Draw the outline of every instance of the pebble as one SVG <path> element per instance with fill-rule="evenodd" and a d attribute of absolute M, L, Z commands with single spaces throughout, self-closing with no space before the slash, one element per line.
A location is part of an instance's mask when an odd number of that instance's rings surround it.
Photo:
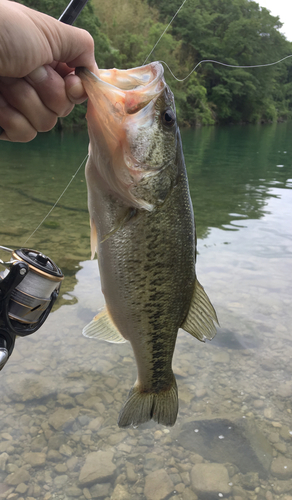
<path fill-rule="evenodd" d="M 205 388 L 200 388 L 195 391 L 195 394 L 198 399 L 204 398 L 206 396 L 207 392 Z"/>
<path fill-rule="evenodd" d="M 88 429 L 95 431 L 96 431 L 102 426 L 104 419 L 101 417 L 96 417 L 95 419 L 91 420 L 88 426 Z"/>
<path fill-rule="evenodd" d="M 57 464 L 54 469 L 58 474 L 62 474 L 66 472 L 67 472 L 68 468 L 65 464 Z"/>
<path fill-rule="evenodd" d="M 108 496 L 109 495 L 110 487 L 110 483 L 103 483 L 101 484 L 97 484 L 93 486 L 88 490 L 87 490 L 91 496 L 89 497 L 95 499 L 98 498 L 102 498 L 102 499 Z M 84 489 L 83 492 L 84 494 Z"/>
<path fill-rule="evenodd" d="M 166 471 L 163 468 L 158 470 L 154 471 L 147 475 L 145 479 L 144 495 L 145 495 L 147 500 L 163 500 L 168 497 L 173 490 L 174 490 L 174 486 Z"/>
<path fill-rule="evenodd" d="M 54 478 L 54 483 L 55 485 L 58 489 L 63 487 L 66 483 L 68 480 L 68 475 L 59 475 Z"/>
<path fill-rule="evenodd" d="M 66 494 L 67 495 L 75 498 L 80 498 L 82 494 L 82 490 L 80 488 L 76 487 L 69 487 L 65 490 Z M 84 495 L 84 492 L 83 493 Z"/>
<path fill-rule="evenodd" d="M 1 471 L 5 471 L 6 467 L 7 459 L 8 461 L 9 455 L 5 452 L 0 455 L 0 469 Z"/>
<path fill-rule="evenodd" d="M 100 451 L 94 452 L 88 454 L 84 465 L 81 470 L 79 477 L 79 481 L 81 486 L 85 486 L 99 482 L 104 482 L 113 478 L 116 468 L 112 461 L 114 454 L 110 451 Z"/>
<path fill-rule="evenodd" d="M 78 458 L 74 456 L 70 458 L 69 458 L 66 463 L 68 469 L 74 471 L 78 463 Z"/>
<path fill-rule="evenodd" d="M 191 480 L 194 491 L 199 495 L 217 495 L 221 494 L 226 495 L 230 494 L 231 490 L 229 483 L 229 479 L 228 472 L 225 466 L 221 464 L 213 463 L 203 463 L 194 465 L 191 471 Z"/>
<path fill-rule="evenodd" d="M 272 483 L 272 487 L 275 494 L 276 492 L 276 495 L 281 495 L 283 494 L 291 491 L 291 481 L 289 480 L 277 480 Z"/>
<path fill-rule="evenodd" d="M 38 436 L 31 442 L 31 451 L 41 452 L 46 445 L 47 445 L 47 441 L 44 435 L 45 434 L 42 434 Z"/>
<path fill-rule="evenodd" d="M 224 351 L 221 351 L 213 355 L 213 362 L 216 363 L 229 363 L 230 361 L 230 356 L 228 352 Z"/>
<path fill-rule="evenodd" d="M 121 442 L 122 441 L 127 437 L 127 433 L 122 431 L 122 432 L 115 433 L 108 436 L 108 441 L 110 445 L 114 446 Z"/>
<path fill-rule="evenodd" d="M 292 460 L 282 456 L 279 456 L 273 460 L 271 467 L 271 473 L 275 476 L 280 479 L 287 479 L 292 477 Z"/>
<path fill-rule="evenodd" d="M 47 455 L 47 460 L 55 462 L 62 461 L 63 459 L 62 455 L 56 450 L 49 450 L 49 451 Z"/>
<path fill-rule="evenodd" d="M 113 492 L 111 496 L 111 500 L 129 500 L 129 494 L 127 489 L 123 485 L 119 484 L 118 483 L 115 487 Z"/>
<path fill-rule="evenodd" d="M 48 422 L 55 430 L 65 429 L 73 424 L 77 417 L 79 413 L 79 408 L 66 409 L 64 408 L 59 408 L 49 417 Z"/>
<path fill-rule="evenodd" d="M 272 443 L 278 443 L 280 438 L 278 433 L 276 432 L 271 432 L 268 436 L 268 440 Z"/>
<path fill-rule="evenodd" d="M 15 490 L 17 493 L 24 494 L 27 492 L 28 488 L 28 486 L 26 484 L 22 483 L 20 483 L 16 488 Z"/>
<path fill-rule="evenodd" d="M 8 485 L 15 486 L 20 484 L 21 483 L 27 483 L 29 482 L 31 478 L 29 473 L 24 467 L 20 467 L 17 471 L 10 474 L 6 477 L 5 481 Z"/>
<path fill-rule="evenodd" d="M 292 395 L 292 382 L 287 382 L 283 384 L 278 388 L 277 393 L 280 397 L 285 398 L 290 398 Z"/>
<path fill-rule="evenodd" d="M 281 428 L 280 432 L 280 436 L 286 441 L 292 441 L 292 424 L 289 428 L 287 425 L 283 425 Z"/>
<path fill-rule="evenodd" d="M 136 482 L 138 480 L 138 476 L 135 471 L 133 465 L 129 463 L 127 463 L 126 466 L 126 472 L 127 478 L 130 483 Z"/>
<path fill-rule="evenodd" d="M 182 499 L 185 500 L 198 500 L 198 497 L 191 489 L 187 488 L 182 492 Z"/>
<path fill-rule="evenodd" d="M 46 462 L 46 455 L 45 453 L 37 452 L 31 452 L 24 454 L 23 459 L 24 457 L 25 462 L 29 464 L 33 467 L 42 467 Z"/>
<path fill-rule="evenodd" d="M 276 450 L 283 454 L 286 454 L 287 450 L 287 447 L 285 443 L 279 442 L 280 443 L 276 443 L 274 446 Z"/>
<path fill-rule="evenodd" d="M 271 407 L 267 407 L 269 408 L 265 408 L 264 413 L 264 417 L 270 420 L 273 420 L 275 417 L 275 409 Z"/>
<path fill-rule="evenodd" d="M 253 404 L 254 408 L 259 409 L 264 407 L 265 406 L 265 402 L 263 400 L 257 399 L 258 400 L 254 400 Z"/>
<path fill-rule="evenodd" d="M 60 454 L 65 456 L 67 457 L 71 457 L 73 453 L 73 449 L 68 445 L 66 444 L 62 444 L 59 449 Z"/>

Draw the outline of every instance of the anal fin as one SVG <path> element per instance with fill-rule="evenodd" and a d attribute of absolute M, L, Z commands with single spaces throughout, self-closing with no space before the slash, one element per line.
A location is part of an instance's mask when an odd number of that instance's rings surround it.
<path fill-rule="evenodd" d="M 95 255 L 95 253 L 96 253 L 98 257 L 98 243 L 97 232 L 95 224 L 93 220 L 94 219 L 90 219 L 90 224 L 91 232 L 90 236 L 91 246 L 91 260 L 93 260 Z"/>
<path fill-rule="evenodd" d="M 112 321 L 106 308 L 104 308 L 99 312 L 87 326 L 85 326 L 82 332 L 85 337 L 90 338 L 94 338 L 107 341 L 113 343 L 123 343 L 128 342 L 121 334 Z"/>
<path fill-rule="evenodd" d="M 199 340 L 204 342 L 206 338 L 210 340 L 216 335 L 216 328 L 214 324 L 215 323 L 219 324 L 215 310 L 210 301 L 204 289 L 196 279 L 195 284 L 194 291 L 190 307 L 188 314 L 181 327 Z"/>

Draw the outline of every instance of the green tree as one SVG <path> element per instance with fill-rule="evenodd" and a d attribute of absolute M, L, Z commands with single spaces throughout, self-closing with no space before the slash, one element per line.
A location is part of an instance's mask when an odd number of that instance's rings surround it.
<path fill-rule="evenodd" d="M 267 9 L 261 8 L 256 2 L 247 0 L 189 0 L 173 22 L 173 35 L 183 41 L 182 51 L 185 55 L 185 59 L 193 66 L 201 60 L 210 59 L 221 61 L 233 65 L 255 65 L 275 61 L 292 52 L 292 46 L 279 31 L 281 24 L 278 17 L 272 16 Z M 289 84 L 291 80 L 291 74 L 285 69 L 291 66 L 291 60 L 285 64 L 266 68 L 248 69 L 236 69 L 226 68 L 212 63 L 204 64 L 197 70 L 201 77 L 201 82 L 207 90 L 207 97 L 208 101 L 215 111 L 217 122 L 260 121 L 267 121 L 288 116 L 290 112 L 289 95 Z M 149 4 L 158 8 L 160 12 L 160 18 L 169 21 L 181 4 L 180 0 L 149 0 Z M 287 83 L 286 90 L 280 91 L 279 86 L 280 81 Z"/>

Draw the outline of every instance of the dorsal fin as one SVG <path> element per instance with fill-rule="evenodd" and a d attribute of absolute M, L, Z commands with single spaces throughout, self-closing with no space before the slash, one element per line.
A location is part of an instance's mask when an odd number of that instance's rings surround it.
<path fill-rule="evenodd" d="M 128 342 L 121 334 L 112 321 L 106 308 L 104 308 L 99 312 L 87 326 L 85 326 L 82 332 L 85 337 L 98 339 L 113 343 L 123 343 Z"/>
<path fill-rule="evenodd" d="M 204 289 L 196 278 L 193 296 L 188 314 L 181 327 L 199 340 L 204 342 L 206 338 L 210 340 L 216 335 L 216 328 L 213 322 L 219 324 L 215 310 L 210 301 Z"/>

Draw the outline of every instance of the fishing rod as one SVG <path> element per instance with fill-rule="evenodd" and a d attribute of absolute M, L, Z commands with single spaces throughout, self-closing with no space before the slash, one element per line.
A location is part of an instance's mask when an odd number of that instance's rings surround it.
<path fill-rule="evenodd" d="M 87 4 L 88 0 L 71 0 L 71 1 L 67 6 L 64 11 L 61 15 L 58 20 L 61 22 L 65 24 L 72 25 L 75 21 L 85 6 Z"/>
<path fill-rule="evenodd" d="M 0 281 L 0 371 L 5 366 L 14 349 L 16 336 L 24 337 L 36 332 L 46 320 L 58 296 L 63 278 L 62 272 L 50 258 L 40 252 L 27 248 L 22 248 L 15 250 L 0 245 L 1 256 L 9 252 L 10 258 L 0 260 Z M 60 22 L 71 25 L 75 22 L 88 0 L 71 0 L 59 18 Z M 0 126 L 0 135 L 4 130 Z"/>

